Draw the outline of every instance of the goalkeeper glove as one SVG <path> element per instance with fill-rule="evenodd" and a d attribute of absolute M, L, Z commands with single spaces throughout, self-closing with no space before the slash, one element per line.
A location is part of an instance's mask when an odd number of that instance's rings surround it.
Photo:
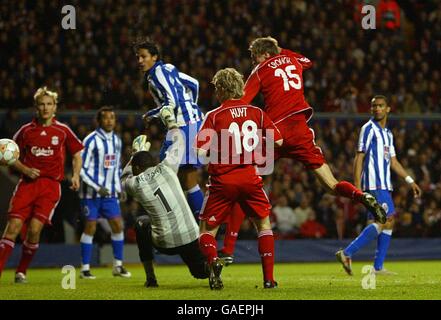
<path fill-rule="evenodd" d="M 132 145 L 132 154 L 133 154 L 140 151 L 149 151 L 151 144 L 148 140 L 147 142 L 147 136 L 145 135 L 139 135 L 133 140 Z"/>
<path fill-rule="evenodd" d="M 160 117 L 162 121 L 167 128 L 168 129 L 176 128 L 178 127 L 176 121 L 176 119 L 174 115 L 174 111 L 172 107 L 168 106 L 164 106 L 161 110 L 160 113 Z"/>

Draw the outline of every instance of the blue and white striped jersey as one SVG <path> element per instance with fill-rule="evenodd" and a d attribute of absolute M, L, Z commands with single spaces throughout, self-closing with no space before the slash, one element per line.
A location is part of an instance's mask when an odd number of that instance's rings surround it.
<path fill-rule="evenodd" d="M 148 111 L 146 115 L 150 117 L 158 117 L 162 107 L 166 105 L 173 107 L 175 112 L 177 123 L 180 127 L 203 120 L 203 114 L 197 104 L 199 85 L 197 80 L 181 72 L 174 66 L 170 64 L 165 64 L 161 61 L 157 61 L 149 71 L 145 74 L 145 80 L 157 106 L 156 108 Z"/>
<path fill-rule="evenodd" d="M 87 199 L 100 198 L 98 191 L 102 186 L 110 191 L 110 197 L 117 197 L 117 193 L 121 193 L 121 164 L 122 140 L 113 132 L 107 133 L 102 128 L 98 128 L 87 136 L 83 142 L 85 147 L 82 151 L 82 158 L 83 162 L 80 174 L 82 181 L 79 194 L 81 199 Z"/>
<path fill-rule="evenodd" d="M 365 153 L 361 181 L 361 186 L 363 191 L 370 190 L 393 190 L 391 179 L 391 172 L 390 168 L 391 164 L 391 158 L 396 156 L 396 154 L 393 142 L 393 134 L 389 129 L 385 128 L 384 129 L 375 121 L 371 118 L 361 129 L 358 145 L 358 152 L 362 152 Z"/>

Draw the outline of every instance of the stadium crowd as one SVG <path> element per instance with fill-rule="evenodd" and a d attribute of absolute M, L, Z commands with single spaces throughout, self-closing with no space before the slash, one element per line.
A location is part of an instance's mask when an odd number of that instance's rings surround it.
<path fill-rule="evenodd" d="M 135 57 L 130 45 L 136 36 L 148 34 L 161 45 L 164 59 L 201 81 L 199 104 L 208 111 L 215 103 L 209 83 L 216 70 L 232 65 L 246 75 L 252 70 L 247 47 L 254 36 L 271 35 L 279 40 L 280 45 L 302 53 L 314 61 L 314 67 L 304 75 L 306 97 L 316 111 L 364 112 L 369 108 L 369 97 L 379 92 L 390 97 L 394 111 L 416 113 L 441 112 L 440 96 L 441 92 L 441 3 L 437 1 L 404 1 L 388 0 L 291 1 L 285 0 L 274 1 L 242 0 L 220 1 L 198 0 L 175 1 L 171 0 L 132 1 L 122 0 L 70 1 L 77 10 L 76 30 L 64 30 L 61 25 L 60 4 L 56 2 L 19 0 L 1 2 L 0 46 L 3 52 L 0 61 L 0 108 L 26 108 L 32 105 L 32 93 L 40 84 L 57 89 L 61 97 L 61 109 L 76 110 L 91 109 L 103 104 L 109 104 L 124 109 L 138 109 L 151 103 L 150 97 L 143 91 Z M 361 26 L 360 7 L 364 4 L 377 4 L 377 30 L 364 30 Z"/>
<path fill-rule="evenodd" d="M 304 73 L 305 94 L 308 101 L 317 112 L 363 113 L 369 111 L 369 98 L 378 93 L 389 95 L 393 113 L 441 113 L 441 4 L 437 1 L 397 1 L 401 5 L 400 18 L 391 23 L 391 18 L 378 10 L 377 30 L 363 30 L 360 26 L 360 4 L 376 4 L 378 9 L 395 4 L 396 0 L 278 1 L 239 0 L 223 1 L 196 0 L 180 1 L 167 0 L 135 1 L 117 0 L 70 1 L 77 9 L 77 30 L 62 30 L 59 4 L 52 1 L 28 1 L 0 2 L 0 46 L 2 50 L 0 61 L 0 108 L 9 110 L 1 127 L 1 137 L 10 137 L 19 127 L 17 110 L 32 108 L 32 94 L 38 86 L 45 85 L 58 91 L 61 97 L 59 111 L 95 110 L 102 105 L 113 105 L 119 110 L 141 110 L 154 104 L 144 88 L 131 45 L 136 36 L 148 34 L 161 45 L 164 59 L 200 81 L 199 104 L 205 112 L 216 106 L 210 81 L 217 69 L 230 66 L 248 75 L 252 68 L 247 45 L 256 36 L 271 35 L 279 40 L 280 45 L 302 53 L 314 61 L 314 67 Z M 272 222 L 278 238 L 344 238 L 357 236 L 366 221 L 366 214 L 362 208 L 346 200 L 327 195 L 316 179 L 291 160 L 283 159 L 276 164 L 274 175 L 265 177 L 265 186 L 273 206 Z M 392 122 L 398 156 L 405 167 L 416 179 L 425 192 L 421 201 L 414 201 L 406 185 L 395 178 L 394 199 L 398 215 L 394 236 L 441 237 L 441 143 L 439 123 L 405 122 Z M 336 122 L 331 116 L 330 120 L 312 120 L 317 142 L 321 147 L 338 178 L 352 180 L 352 165 L 360 123 L 349 121 Z M 78 200 L 67 188 L 53 221 L 55 228 L 63 218 L 80 230 Z M 121 136 L 125 147 L 123 164 L 129 159 L 131 140 L 141 132 L 140 119 L 131 114 L 121 120 L 116 129 Z M 133 221 L 140 209 L 135 202 L 129 199 L 121 204 L 126 223 L 126 241 L 134 241 Z M 92 129 L 92 125 L 73 115 L 67 122 L 82 140 Z M 164 133 L 159 124 L 153 124 L 148 131 L 153 151 L 158 153 Z M 254 237 L 254 231 L 249 222 L 245 220 L 239 238 Z M 63 235 L 52 235 L 46 238 L 51 241 L 63 241 Z M 207 177 L 205 170 L 201 177 L 205 181 Z"/>

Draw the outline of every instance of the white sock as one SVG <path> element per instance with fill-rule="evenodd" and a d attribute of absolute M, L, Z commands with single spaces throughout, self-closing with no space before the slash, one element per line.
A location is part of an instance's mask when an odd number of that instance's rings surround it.
<path fill-rule="evenodd" d="M 81 265 L 81 271 L 86 271 L 90 270 L 90 265 L 88 264 L 83 264 L 85 265 Z"/>

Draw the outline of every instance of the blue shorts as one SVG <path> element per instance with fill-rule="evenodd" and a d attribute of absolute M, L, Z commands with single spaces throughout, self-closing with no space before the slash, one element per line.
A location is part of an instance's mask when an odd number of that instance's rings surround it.
<path fill-rule="evenodd" d="M 377 201 L 385 210 L 388 218 L 393 215 L 395 214 L 395 209 L 393 201 L 391 192 L 387 190 L 368 190 L 367 192 L 371 194 L 375 197 Z M 370 212 L 368 212 L 368 219 L 374 219 L 374 215 Z"/>
<path fill-rule="evenodd" d="M 96 221 L 99 217 L 103 217 L 107 219 L 113 219 L 121 217 L 121 213 L 119 204 L 119 200 L 116 198 L 97 198 L 93 199 L 81 199 L 80 203 L 81 207 L 81 211 L 84 215 L 88 221 Z"/>
<path fill-rule="evenodd" d="M 204 165 L 200 163 L 196 153 L 196 151 L 193 147 L 194 142 L 197 134 L 202 124 L 202 120 L 193 124 L 190 124 L 180 127 L 180 129 L 185 138 L 186 143 L 186 147 L 183 158 L 181 162 L 180 167 L 189 166 L 197 169 L 202 167 Z M 160 152 L 160 159 L 161 161 L 165 159 L 165 154 L 169 147 L 172 145 L 173 141 L 166 139 L 163 143 Z"/>

